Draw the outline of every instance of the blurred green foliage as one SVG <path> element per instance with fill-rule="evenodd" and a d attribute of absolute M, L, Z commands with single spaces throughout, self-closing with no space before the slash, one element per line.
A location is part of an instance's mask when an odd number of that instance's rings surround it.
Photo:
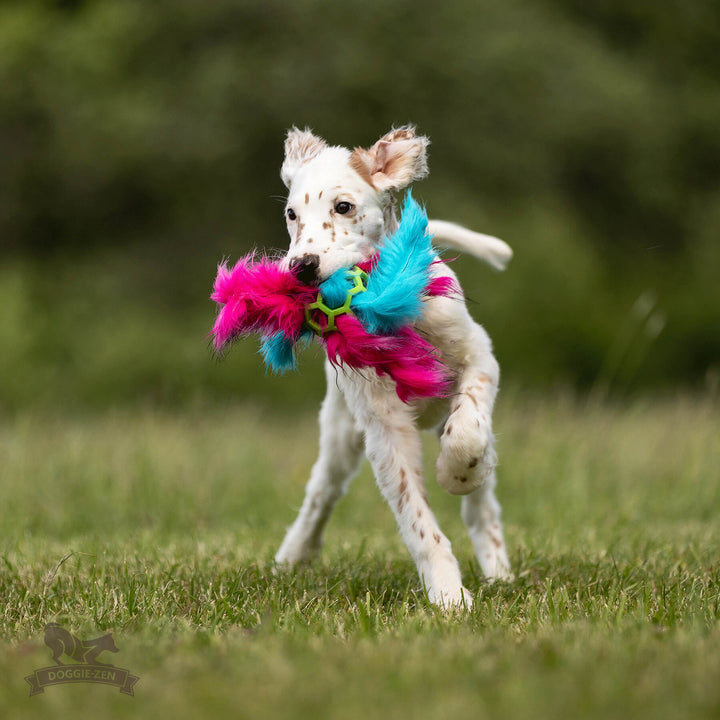
<path fill-rule="evenodd" d="M 353 2 L 253 0 L 86 0 L 6 0 L 0 7 L 0 341 L 0 406 L 13 407 L 42 398 L 94 404 L 147 397 L 184 400 L 198 394 L 267 393 L 313 395 L 318 379 L 263 381 L 251 346 L 220 366 L 211 361 L 203 339 L 214 315 L 208 296 L 216 262 L 224 255 L 235 257 L 252 246 L 283 247 L 280 170 L 283 134 L 290 125 L 308 125 L 332 143 L 367 146 L 394 124 L 414 123 L 432 139 L 429 179 L 415 189 L 433 217 L 452 219 L 508 240 L 517 254 L 508 272 L 498 276 L 463 258 L 455 264 L 511 382 L 540 387 L 559 382 L 618 392 L 677 384 L 717 384 L 720 367 L 720 4 L 707 1 L 507 0 L 503 3 L 415 0 Z"/>

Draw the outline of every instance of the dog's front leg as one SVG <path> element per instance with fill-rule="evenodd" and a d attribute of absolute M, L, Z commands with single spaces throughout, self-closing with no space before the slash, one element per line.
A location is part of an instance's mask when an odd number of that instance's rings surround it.
<path fill-rule="evenodd" d="M 444 425 L 440 440 L 441 449 L 436 465 L 438 483 L 450 493 L 464 495 L 485 485 L 490 478 L 497 460 L 492 429 L 492 415 L 499 379 L 499 366 L 493 355 L 489 339 L 483 328 L 470 321 L 464 336 L 456 349 L 460 357 L 456 394 L 451 400 L 451 411 Z"/>
<path fill-rule="evenodd" d="M 436 465 L 438 482 L 451 493 L 464 495 L 462 505 L 462 516 L 467 526 L 481 568 L 488 579 L 512 579 L 500 518 L 500 507 L 494 493 L 496 458 L 491 418 L 499 380 L 499 367 L 492 353 L 490 341 L 482 327 L 473 323 L 465 336 L 465 349 L 457 382 L 457 392 L 451 401 L 451 412 L 444 426 L 440 441 L 441 450 Z M 461 349 L 463 344 L 459 343 L 456 351 Z"/>
<path fill-rule="evenodd" d="M 326 362 L 327 392 L 320 411 L 320 433 L 319 454 L 306 487 L 304 501 L 297 518 L 286 534 L 285 538 L 275 557 L 277 563 L 291 566 L 314 557 L 321 547 L 323 530 L 338 499 L 342 496 L 357 470 L 363 449 L 362 434 L 358 429 L 343 396 L 336 383 L 335 372 Z"/>
<path fill-rule="evenodd" d="M 345 378 L 346 384 L 345 393 L 365 432 L 366 452 L 371 464 L 379 487 L 396 518 L 400 533 L 416 564 L 422 582 L 432 603 L 446 607 L 472 605 L 472 595 L 463 587 L 458 563 L 453 554 L 449 540 L 442 532 L 428 503 L 422 469 L 422 457 L 420 437 L 411 409 L 398 399 L 392 382 L 368 373 L 363 378 L 361 372 Z"/>

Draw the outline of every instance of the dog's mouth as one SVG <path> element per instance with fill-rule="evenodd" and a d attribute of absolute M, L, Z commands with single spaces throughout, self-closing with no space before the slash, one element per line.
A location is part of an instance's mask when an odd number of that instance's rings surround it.
<path fill-rule="evenodd" d="M 308 254 L 290 262 L 290 268 L 295 274 L 298 280 L 302 283 L 309 286 L 316 286 L 319 282 L 319 271 L 320 259 L 318 255 Z"/>
<path fill-rule="evenodd" d="M 364 254 L 346 252 L 333 258 L 334 262 L 323 262 L 321 267 L 320 256 L 315 254 L 307 254 L 287 260 L 287 267 L 296 277 L 299 282 L 309 287 L 317 287 L 327 280 L 336 272 L 342 269 L 349 269 L 361 262 L 371 259 L 375 253 Z"/>

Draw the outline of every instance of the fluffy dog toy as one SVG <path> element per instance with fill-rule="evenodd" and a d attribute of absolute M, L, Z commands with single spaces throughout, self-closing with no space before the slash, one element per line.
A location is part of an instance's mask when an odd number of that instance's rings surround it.
<path fill-rule="evenodd" d="M 262 334 L 261 351 L 268 367 L 277 372 L 296 368 L 296 345 L 316 335 L 324 346 L 331 364 L 357 369 L 374 368 L 379 376 L 387 375 L 395 381 L 398 396 L 404 403 L 414 398 L 447 396 L 451 380 L 434 347 L 411 326 L 421 317 L 423 299 L 430 296 L 447 295 L 456 289 L 450 277 L 430 277 L 430 266 L 437 261 L 427 231 L 427 216 L 408 192 L 398 229 L 371 259 L 352 268 L 338 270 L 316 288 L 299 281 L 294 272 L 282 270 L 278 263 L 265 259 L 255 260 L 252 254 L 240 259 L 231 270 L 224 264 L 219 266 L 211 299 L 219 304 L 220 309 L 211 334 L 217 353 L 238 337 L 253 333 Z"/>

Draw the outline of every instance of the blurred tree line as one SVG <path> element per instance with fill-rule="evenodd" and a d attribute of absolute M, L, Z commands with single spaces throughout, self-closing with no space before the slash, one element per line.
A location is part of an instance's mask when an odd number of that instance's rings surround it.
<path fill-rule="evenodd" d="M 163 372 L 179 337 L 213 322 L 208 296 L 217 260 L 257 246 L 282 247 L 285 242 L 279 176 L 284 132 L 290 125 L 309 126 L 335 144 L 369 145 L 391 126 L 411 122 L 432 139 L 429 179 L 415 189 L 432 216 L 455 220 L 509 240 L 517 255 L 506 275 L 496 276 L 468 260 L 456 261 L 461 276 L 495 342 L 507 378 L 539 387 L 557 381 L 605 389 L 716 382 L 720 367 L 720 3 L 708 1 L 532 0 L 485 1 L 371 0 L 360 2 L 252 0 L 5 0 L 0 7 L 0 296 L 5 376 L 58 377 L 98 361 L 104 378 L 119 372 L 128 383 L 106 380 L 108 398 L 112 387 L 152 388 Z M 128 328 L 150 308 L 155 321 L 127 342 L 145 344 L 142 359 L 108 344 L 102 365 L 87 341 L 125 323 Z M 174 361 L 176 376 L 199 374 Z M 168 335 L 157 344 L 158 323 Z"/>

